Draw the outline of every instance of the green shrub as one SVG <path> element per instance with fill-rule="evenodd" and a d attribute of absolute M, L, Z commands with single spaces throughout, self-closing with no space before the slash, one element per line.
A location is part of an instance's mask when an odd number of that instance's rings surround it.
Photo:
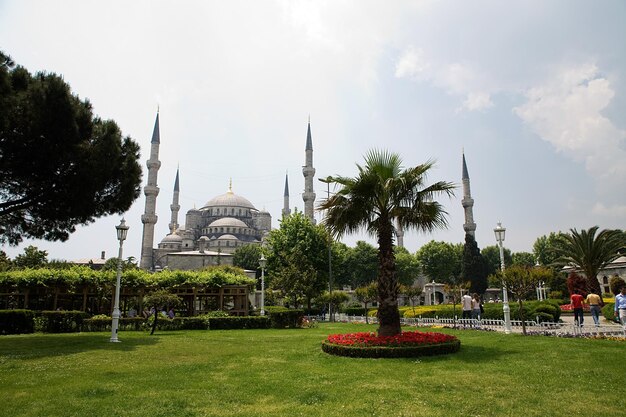
<path fill-rule="evenodd" d="M 296 328 L 301 321 L 301 317 L 304 316 L 304 311 L 299 309 L 291 309 L 283 307 L 277 306 L 271 306 L 270 308 L 266 308 L 266 313 L 269 317 L 271 322 L 271 328 Z"/>
<path fill-rule="evenodd" d="M 34 333 L 34 313 L 29 310 L 0 310 L 0 334 L 13 334 Z"/>
<path fill-rule="evenodd" d="M 548 322 L 554 322 L 554 319 L 552 315 L 548 313 L 542 312 L 536 312 L 534 319 L 537 320 L 538 320 L 539 323 Z"/>
<path fill-rule="evenodd" d="M 361 307 L 347 307 L 343 309 L 342 308 L 344 314 L 346 314 L 350 316 L 364 316 L 367 312 L 365 308 Z"/>
<path fill-rule="evenodd" d="M 271 321 L 269 316 L 232 316 L 230 317 L 213 317 L 208 319 L 208 326 L 210 330 L 221 330 L 244 329 L 265 329 L 270 328 Z"/>
<path fill-rule="evenodd" d="M 110 331 L 112 324 L 112 318 L 105 315 L 97 315 L 83 321 L 81 331 L 86 332 L 91 332 Z M 132 330 L 137 331 L 142 329 L 146 319 L 139 317 L 130 318 L 128 317 L 119 318 L 118 327 L 118 331 L 127 331 Z"/>
<path fill-rule="evenodd" d="M 613 303 L 606 303 L 602 310 L 601 310 L 604 317 L 608 320 L 613 322 L 615 319 L 614 308 L 615 304 Z"/>
<path fill-rule="evenodd" d="M 79 311 L 42 311 L 36 317 L 35 322 L 36 330 L 46 333 L 64 333 L 79 332 L 81 329 L 83 321 L 89 317 L 87 313 Z"/>
<path fill-rule="evenodd" d="M 400 358 L 428 356 L 452 353 L 457 352 L 460 348 L 460 340 L 433 345 L 394 347 L 358 347 L 332 344 L 325 341 L 322 344 L 322 350 L 326 353 L 339 356 L 343 356 L 359 358 Z"/>
<path fill-rule="evenodd" d="M 551 320 L 540 320 L 541 322 L 546 321 L 558 322 L 560 317 L 561 312 L 560 307 L 550 302 L 541 302 L 534 305 L 534 309 L 532 313 L 533 318 L 542 314 L 546 314 L 551 316 Z"/>

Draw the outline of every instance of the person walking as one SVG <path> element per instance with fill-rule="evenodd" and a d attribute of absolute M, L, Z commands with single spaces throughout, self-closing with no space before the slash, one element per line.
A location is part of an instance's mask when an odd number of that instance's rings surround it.
<path fill-rule="evenodd" d="M 601 311 L 602 302 L 602 298 L 597 294 L 590 292 L 585 299 L 585 303 L 590 305 L 590 312 L 596 326 L 599 326 L 599 319 Z"/>
<path fill-rule="evenodd" d="M 582 326 L 584 321 L 583 310 L 584 297 L 580 294 L 578 290 L 574 290 L 574 292 L 570 298 L 574 313 L 575 321 L 577 325 Z"/>
<path fill-rule="evenodd" d="M 622 325 L 626 328 L 626 286 L 623 286 L 620 291 L 620 294 L 617 294 L 615 298 L 615 304 L 614 308 L 615 312 L 615 316 L 618 317 Z"/>
<path fill-rule="evenodd" d="M 480 319 L 482 312 L 482 303 L 480 299 L 480 296 L 476 293 L 475 292 L 472 296 L 472 319 L 480 320 Z"/>
<path fill-rule="evenodd" d="M 472 297 L 468 294 L 463 295 L 463 296 L 461 300 L 462 310 L 462 318 L 465 319 L 471 319 L 472 317 Z"/>

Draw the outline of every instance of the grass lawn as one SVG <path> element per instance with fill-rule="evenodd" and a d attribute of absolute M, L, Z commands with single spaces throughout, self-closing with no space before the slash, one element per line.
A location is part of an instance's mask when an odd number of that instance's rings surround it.
<path fill-rule="evenodd" d="M 321 352 L 320 343 L 328 334 L 372 330 L 375 326 L 331 323 L 311 329 L 160 332 L 151 337 L 141 332 L 120 332 L 121 344 L 108 343 L 109 333 L 0 336 L 0 416 L 164 416 L 465 416 L 572 416 L 579 415 L 622 416 L 626 373 L 623 368 L 626 357 L 626 342 L 603 340 L 564 339 L 535 336 L 508 335 L 492 332 L 437 330 L 457 335 L 462 343 L 460 352 L 452 355 L 414 359 L 356 359 L 330 356 Z"/>

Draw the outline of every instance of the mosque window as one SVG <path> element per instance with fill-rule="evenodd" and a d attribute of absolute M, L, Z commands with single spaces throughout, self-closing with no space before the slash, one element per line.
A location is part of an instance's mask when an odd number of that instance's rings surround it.
<path fill-rule="evenodd" d="M 220 229 L 220 233 L 223 233 L 224 232 L 224 228 L 222 226 Z"/>
<path fill-rule="evenodd" d="M 234 215 L 235 209 L 233 208 L 231 208 L 231 215 Z"/>
<path fill-rule="evenodd" d="M 603 276 L 603 284 L 608 284 L 608 278 L 607 276 Z"/>
<path fill-rule="evenodd" d="M 220 210 L 218 207 L 216 210 L 216 215 L 219 215 L 220 214 Z"/>
<path fill-rule="evenodd" d="M 242 214 L 242 210 L 240 208 L 239 210 L 239 216 L 243 215 Z"/>

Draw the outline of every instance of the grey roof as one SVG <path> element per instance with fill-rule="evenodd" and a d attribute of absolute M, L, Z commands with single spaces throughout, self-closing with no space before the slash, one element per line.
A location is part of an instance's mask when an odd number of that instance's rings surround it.
<path fill-rule="evenodd" d="M 242 207 L 257 210 L 250 201 L 243 197 L 239 196 L 235 194 L 229 190 L 228 192 L 219 196 L 215 197 L 207 202 L 202 209 L 206 209 L 214 207 Z"/>
<path fill-rule="evenodd" d="M 159 113 L 157 113 L 157 114 L 154 127 L 153 134 L 151 142 L 154 143 L 160 143 L 160 139 L 159 122 Z"/>
<path fill-rule="evenodd" d="M 306 146 L 305 150 L 313 150 L 312 145 L 311 130 L 310 126 L 310 122 L 309 120 L 307 134 Z"/>
<path fill-rule="evenodd" d="M 285 197 L 289 197 L 288 179 L 288 174 L 286 174 L 285 179 L 284 196 Z"/>
<path fill-rule="evenodd" d="M 242 227 L 247 228 L 248 226 L 242 221 L 238 219 L 230 217 L 225 217 L 216 220 L 209 224 L 208 227 L 226 226 L 227 227 Z"/>
<path fill-rule="evenodd" d="M 463 168 L 462 179 L 469 179 L 469 175 L 468 172 L 465 157 L 463 152 L 462 164 L 463 162 Z"/>
<path fill-rule="evenodd" d="M 175 181 L 174 190 L 175 192 L 179 191 L 179 170 L 177 167 L 177 171 Z"/>

